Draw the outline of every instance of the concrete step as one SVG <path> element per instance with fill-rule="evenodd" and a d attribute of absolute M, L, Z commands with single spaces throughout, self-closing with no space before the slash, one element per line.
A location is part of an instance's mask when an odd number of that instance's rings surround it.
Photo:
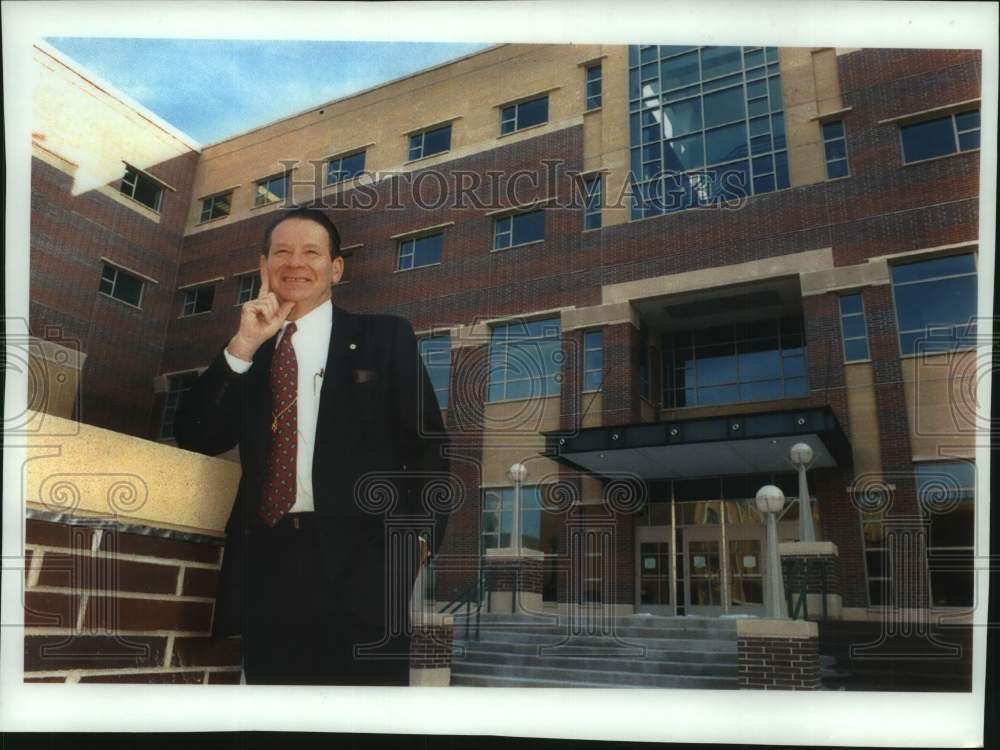
<path fill-rule="evenodd" d="M 545 666 L 501 665 L 479 662 L 461 662 L 452 664 L 451 685 L 501 686 L 531 686 L 574 687 L 578 686 L 611 687 L 627 686 L 631 687 L 697 689 L 704 688 L 737 689 L 737 679 L 735 673 L 731 676 L 716 676 L 638 673 L 627 671 L 588 669 L 571 669 Z"/>
<path fill-rule="evenodd" d="M 450 685 L 455 686 L 480 687 L 509 687 L 516 688 L 520 687 L 535 688 L 589 688 L 612 689 L 641 689 L 646 686 L 638 685 L 595 683 L 525 678 L 527 677 L 508 677 L 469 675 L 457 675 L 452 673 Z"/>
<path fill-rule="evenodd" d="M 555 613 L 547 614 L 523 614 L 485 613 L 479 615 L 478 620 L 483 623 L 524 626 L 533 625 L 543 626 L 548 625 L 552 626 L 570 622 L 612 623 L 617 626 L 642 627 L 657 627 L 687 629 L 702 628 L 735 630 L 737 618 L 707 617 L 670 617 L 650 615 L 633 615 L 609 617 L 603 617 L 583 615 L 577 616 L 560 615 Z M 463 614 L 454 616 L 456 622 L 464 623 L 467 618 L 473 622 L 477 619 L 474 612 L 468 618 Z"/>
<path fill-rule="evenodd" d="M 452 665 L 453 671 L 463 664 L 488 664 L 509 667 L 511 672 L 520 673 L 521 667 L 535 667 L 559 669 L 574 671 L 628 672 L 633 674 L 654 675 L 682 675 L 691 676 L 736 677 L 737 665 L 734 657 L 725 662 L 673 661 L 658 659 L 623 659 L 610 657 L 551 656 L 532 654 L 515 654 L 476 650 L 469 650 L 460 658 L 453 658 Z"/>
<path fill-rule="evenodd" d="M 640 638 L 691 637 L 711 639 L 736 639 L 736 625 L 731 621 L 706 620 L 694 621 L 663 619 L 659 621 L 619 619 L 603 622 L 586 622 L 522 620 L 508 618 L 503 619 L 495 617 L 481 618 L 478 627 L 479 631 L 505 631 L 559 636 L 573 634 L 607 636 L 613 634 L 621 638 Z M 456 619 L 454 625 L 456 636 L 465 634 L 466 629 L 465 621 Z M 473 620 L 468 623 L 470 633 L 475 631 L 477 623 Z"/>
<path fill-rule="evenodd" d="M 468 617 L 468 632 L 465 617 L 455 617 L 452 685 L 547 687 L 737 688 L 736 619 L 636 615 L 606 618 L 480 613 L 477 638 L 476 617 Z"/>
<path fill-rule="evenodd" d="M 630 648 L 624 649 L 612 644 L 591 646 L 571 644 L 558 646 L 554 648 L 535 643 L 525 642 L 477 640 L 455 642 L 454 653 L 474 654 L 482 652 L 525 656 L 589 658 L 614 658 L 620 660 L 639 661 L 696 662 L 718 664 L 736 663 L 736 644 L 730 644 L 728 648 L 717 648 L 709 650 L 681 649 L 668 649 L 645 646 L 639 649 Z"/>
<path fill-rule="evenodd" d="M 485 642 L 548 645 L 564 644 L 568 646 L 601 648 L 611 652 L 646 649 L 698 652 L 736 652 L 736 636 L 723 638 L 710 638 L 687 636 L 678 637 L 676 633 L 669 634 L 657 633 L 660 637 L 622 637 L 619 641 L 603 636 L 591 636 L 581 635 L 570 638 L 558 632 L 552 633 L 542 633 L 526 632 L 502 629 L 481 629 L 478 641 L 472 633 L 467 641 L 464 637 L 464 632 L 455 631 L 455 644 L 472 644 Z"/>

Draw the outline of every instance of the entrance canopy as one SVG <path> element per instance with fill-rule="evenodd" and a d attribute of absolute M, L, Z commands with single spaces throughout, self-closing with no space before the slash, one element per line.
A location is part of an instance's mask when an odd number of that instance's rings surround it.
<path fill-rule="evenodd" d="M 850 465 L 851 455 L 849 443 L 829 406 L 794 410 L 674 420 L 609 427 L 587 428 L 574 433 L 546 432 L 546 456 L 589 473 L 613 477 L 628 474 L 647 480 L 785 472 L 794 470 L 788 458 L 791 446 L 800 442 L 809 443 L 816 457 L 810 468 L 825 468 Z"/>

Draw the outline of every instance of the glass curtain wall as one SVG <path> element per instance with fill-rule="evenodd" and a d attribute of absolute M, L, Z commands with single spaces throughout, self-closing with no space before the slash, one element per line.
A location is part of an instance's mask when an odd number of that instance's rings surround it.
<path fill-rule="evenodd" d="M 778 49 L 774 47 L 716 47 L 633 45 L 629 49 L 629 97 L 631 164 L 633 195 L 632 220 L 769 192 L 790 187 Z"/>

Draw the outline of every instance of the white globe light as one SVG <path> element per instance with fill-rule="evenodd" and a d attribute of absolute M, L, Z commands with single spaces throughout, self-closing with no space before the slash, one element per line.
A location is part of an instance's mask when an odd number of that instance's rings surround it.
<path fill-rule="evenodd" d="M 797 466 L 808 466 L 813 459 L 814 453 L 810 445 L 806 443 L 797 443 L 790 448 L 790 458 L 793 464 Z"/>
<path fill-rule="evenodd" d="M 516 483 L 523 483 L 527 476 L 527 469 L 522 463 L 514 463 L 509 470 L 509 476 L 512 481 Z"/>
<path fill-rule="evenodd" d="M 765 485 L 758 490 L 755 500 L 757 508 L 763 513 L 777 513 L 781 511 L 785 503 L 785 496 L 781 489 L 773 485 Z"/>

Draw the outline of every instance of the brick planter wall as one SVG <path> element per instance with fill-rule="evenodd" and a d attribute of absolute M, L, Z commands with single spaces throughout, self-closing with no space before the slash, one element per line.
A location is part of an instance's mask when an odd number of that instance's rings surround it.
<path fill-rule="evenodd" d="M 494 559 L 486 558 L 485 587 L 488 592 L 509 591 L 517 591 L 541 594 L 543 581 L 542 558 L 522 558 L 518 559 L 508 558 Z"/>
<path fill-rule="evenodd" d="M 518 557 L 508 554 L 503 550 L 488 550 L 487 555 L 484 559 L 484 584 L 489 611 L 506 612 L 514 612 L 522 610 L 540 611 L 542 607 L 544 580 L 544 563 L 541 554 L 531 551 Z"/>
<path fill-rule="evenodd" d="M 421 621 L 418 616 L 414 616 L 414 630 L 410 644 L 410 684 L 414 686 L 446 686 L 450 684 L 450 672 L 453 642 L 453 617 L 449 615 L 433 615 Z"/>
<path fill-rule="evenodd" d="M 173 535 L 154 529 L 123 528 L 76 518 L 73 523 L 27 519 L 24 601 L 25 605 L 24 680 L 28 682 L 239 683 L 241 658 L 239 639 L 223 639 L 212 645 L 208 640 L 221 554 L 221 540 L 193 535 Z"/>
<path fill-rule="evenodd" d="M 738 671 L 740 689 L 753 689 L 815 690 L 820 688 L 819 668 L 818 627 L 813 623 L 782 620 L 749 620 L 739 622 L 737 632 Z"/>

